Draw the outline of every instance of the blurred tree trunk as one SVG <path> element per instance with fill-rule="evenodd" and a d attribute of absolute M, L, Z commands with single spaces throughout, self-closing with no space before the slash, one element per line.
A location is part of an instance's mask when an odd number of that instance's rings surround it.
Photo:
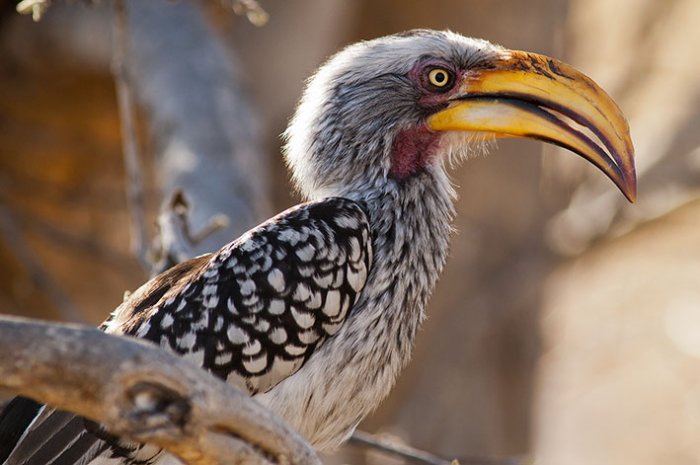
<path fill-rule="evenodd" d="M 127 3 L 127 31 L 129 46 L 126 52 L 128 78 L 148 112 L 148 124 L 156 153 L 155 174 L 161 193 L 161 209 L 167 209 L 173 195 L 177 190 L 182 189 L 191 205 L 190 223 L 194 232 L 204 227 L 216 215 L 224 214 L 230 219 L 227 226 L 185 249 L 179 243 L 176 261 L 216 250 L 271 214 L 269 198 L 268 165 L 260 141 L 258 118 L 242 86 L 237 61 L 205 19 L 198 2 L 190 1 L 175 2 L 156 0 L 147 2 L 132 0 Z M 174 244 L 165 244 L 165 249 L 172 249 Z"/>

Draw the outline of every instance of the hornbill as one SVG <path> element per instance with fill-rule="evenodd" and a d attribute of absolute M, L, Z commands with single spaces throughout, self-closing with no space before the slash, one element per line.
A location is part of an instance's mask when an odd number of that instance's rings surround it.
<path fill-rule="evenodd" d="M 349 45 L 327 61 L 310 79 L 286 132 L 285 157 L 295 183 L 307 202 L 286 210 L 213 253 L 186 261 L 155 277 L 131 294 L 101 327 L 107 332 L 142 338 L 176 352 L 245 391 L 289 423 L 320 450 L 332 448 L 347 439 L 359 422 L 381 402 L 410 358 L 414 338 L 424 315 L 424 308 L 447 259 L 455 195 L 446 171 L 449 162 L 466 158 L 473 144 L 499 137 L 529 137 L 562 146 L 590 161 L 612 180 L 631 202 L 636 197 L 636 178 L 628 124 L 614 101 L 592 80 L 565 63 L 537 54 L 512 50 L 447 31 L 416 30 Z M 16 397 L 0 416 L 0 462 L 7 465 L 132 464 L 178 463 L 176 459 L 155 447 L 125 442 L 87 420 Z"/>

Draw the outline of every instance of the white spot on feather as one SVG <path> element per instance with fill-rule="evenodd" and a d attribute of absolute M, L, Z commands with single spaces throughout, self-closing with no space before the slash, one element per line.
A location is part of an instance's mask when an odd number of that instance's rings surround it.
<path fill-rule="evenodd" d="M 332 273 L 327 273 L 319 275 L 314 275 L 313 279 L 316 285 L 321 288 L 326 288 L 330 287 L 331 282 L 332 284 L 333 277 Z"/>
<path fill-rule="evenodd" d="M 265 256 L 267 257 L 264 257 L 262 266 L 261 267 L 261 271 L 266 272 L 270 269 L 273 263 L 272 258 L 269 256 Z"/>
<path fill-rule="evenodd" d="M 296 287 L 293 295 L 293 299 L 298 302 L 304 302 L 310 298 L 310 292 L 309 287 L 302 283 L 299 283 Z"/>
<path fill-rule="evenodd" d="M 261 318 L 255 327 L 257 331 L 264 333 L 268 331 L 270 327 L 270 325 L 269 321 L 262 319 Z"/>
<path fill-rule="evenodd" d="M 333 289 L 334 288 L 338 288 L 342 286 L 345 276 L 343 269 L 338 269 L 334 274 L 334 280 L 332 284 Z"/>
<path fill-rule="evenodd" d="M 239 274 L 244 274 L 246 271 L 247 273 L 247 268 L 243 265 L 237 265 L 232 268 L 232 269 L 234 273 Z"/>
<path fill-rule="evenodd" d="M 217 355 L 215 359 L 215 364 L 220 365 L 226 364 L 232 360 L 232 353 L 230 352 L 224 352 Z"/>
<path fill-rule="evenodd" d="M 293 246 L 294 246 L 300 241 L 302 237 L 300 233 L 296 230 L 289 228 L 285 228 L 278 236 L 279 240 L 286 242 Z"/>
<path fill-rule="evenodd" d="M 295 254 L 303 261 L 307 262 L 312 260 L 314 256 L 315 248 L 310 244 L 306 244 L 305 246 L 295 251 Z"/>
<path fill-rule="evenodd" d="M 255 240 L 249 239 L 242 243 L 240 247 L 242 251 L 248 252 L 252 252 L 257 246 L 258 245 Z"/>
<path fill-rule="evenodd" d="M 202 303 L 205 308 L 215 308 L 218 304 L 219 300 L 219 296 L 217 295 L 208 295 L 210 296 L 205 296 Z"/>
<path fill-rule="evenodd" d="M 250 279 L 245 279 L 243 280 L 239 280 L 237 281 L 239 285 L 239 289 L 242 296 L 248 296 L 252 294 L 256 289 L 255 283 Z"/>
<path fill-rule="evenodd" d="M 277 268 L 273 268 L 268 274 L 267 278 L 270 285 L 275 291 L 280 292 L 284 291 L 285 287 L 285 280 L 284 275 L 281 270 Z"/>
<path fill-rule="evenodd" d="M 311 329 L 310 330 L 299 333 L 298 337 L 301 342 L 308 345 L 314 343 L 318 340 L 320 336 L 319 335 L 315 330 Z"/>
<path fill-rule="evenodd" d="M 227 331 L 227 337 L 231 343 L 239 345 L 248 342 L 249 338 L 248 334 L 243 330 L 239 327 L 235 325 L 231 325 Z"/>
<path fill-rule="evenodd" d="M 209 295 L 215 295 L 217 292 L 217 285 L 213 284 L 208 284 L 203 287 L 202 294 L 206 296 Z"/>
<path fill-rule="evenodd" d="M 312 291 L 311 294 L 311 298 L 310 300 L 306 302 L 306 307 L 311 310 L 315 310 L 320 308 L 322 304 L 322 297 L 320 292 L 316 291 Z"/>
<path fill-rule="evenodd" d="M 339 248 L 337 244 L 333 243 L 328 246 L 327 251 L 328 249 L 328 260 L 332 262 L 336 260 L 338 256 L 339 252 Z"/>
<path fill-rule="evenodd" d="M 357 229 L 359 225 L 358 224 L 358 220 L 354 217 L 345 215 L 341 215 L 334 218 L 334 222 L 340 227 L 350 229 Z"/>
<path fill-rule="evenodd" d="M 246 371 L 252 374 L 256 374 L 262 372 L 267 366 L 267 358 L 266 354 L 262 354 L 260 357 L 249 359 L 243 359 L 243 365 Z"/>
<path fill-rule="evenodd" d="M 334 318 L 338 316 L 340 312 L 340 303 L 341 298 L 339 290 L 332 290 L 327 292 L 326 297 L 326 302 L 325 306 L 323 310 L 326 315 L 332 318 Z"/>
<path fill-rule="evenodd" d="M 282 300 L 276 299 L 274 299 L 270 301 L 270 302 L 268 310 L 270 314 L 275 315 L 279 315 L 285 312 L 285 308 L 286 308 L 285 304 Z"/>
<path fill-rule="evenodd" d="M 350 307 L 350 300 L 349 296 L 345 295 L 346 296 L 342 296 L 342 301 L 340 307 L 340 311 L 336 317 L 335 316 L 335 321 L 341 320 L 344 319 Z"/>
<path fill-rule="evenodd" d="M 179 348 L 185 350 L 189 350 L 193 348 L 196 342 L 196 333 L 190 332 L 183 335 L 179 340 L 178 338 L 177 344 Z"/>
<path fill-rule="evenodd" d="M 285 350 L 289 355 L 294 356 L 298 356 L 303 354 L 307 351 L 305 346 L 299 346 L 292 344 L 284 346 Z"/>
<path fill-rule="evenodd" d="M 150 328 L 150 321 L 146 319 L 140 326 L 137 332 L 137 337 L 143 337 L 146 335 Z"/>
<path fill-rule="evenodd" d="M 292 315 L 297 324 L 302 328 L 307 329 L 313 326 L 315 322 L 315 318 L 313 314 L 308 312 L 298 311 L 293 305 L 291 308 Z"/>
<path fill-rule="evenodd" d="M 287 334 L 284 328 L 282 327 L 276 327 L 270 334 L 270 340 L 275 344 L 279 345 L 284 343 L 287 339 Z"/>
<path fill-rule="evenodd" d="M 359 292 L 362 288 L 366 282 L 367 272 L 366 268 L 363 265 L 359 270 L 355 271 L 350 266 L 347 278 L 348 282 L 352 288 L 355 292 Z"/>
<path fill-rule="evenodd" d="M 166 313 L 163 317 L 161 321 L 161 325 L 160 325 L 162 329 L 166 329 L 170 327 L 173 324 L 174 320 L 173 316 L 169 313 Z"/>
<path fill-rule="evenodd" d="M 262 347 L 262 346 L 259 340 L 255 339 L 254 340 L 246 345 L 242 350 L 243 355 L 250 356 L 256 355 L 257 354 L 261 351 Z"/>
<path fill-rule="evenodd" d="M 355 237 L 351 237 L 349 240 L 350 252 L 349 256 L 349 260 L 353 262 L 357 262 L 361 257 L 361 249 L 359 241 Z"/>

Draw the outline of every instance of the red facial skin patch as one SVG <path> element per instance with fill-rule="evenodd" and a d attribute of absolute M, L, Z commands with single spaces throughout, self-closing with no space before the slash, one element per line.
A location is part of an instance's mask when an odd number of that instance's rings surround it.
<path fill-rule="evenodd" d="M 391 173 L 394 178 L 401 180 L 408 178 L 424 169 L 434 158 L 438 144 L 439 133 L 429 129 L 425 124 L 416 127 L 405 129 L 399 132 L 394 139 L 391 152 Z"/>

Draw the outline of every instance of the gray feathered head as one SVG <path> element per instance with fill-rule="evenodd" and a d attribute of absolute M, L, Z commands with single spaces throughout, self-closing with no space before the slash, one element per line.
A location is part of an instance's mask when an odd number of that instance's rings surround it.
<path fill-rule="evenodd" d="M 589 160 L 613 180 L 628 198 L 634 199 L 636 189 L 632 146 L 626 121 L 612 99 L 589 78 L 566 64 L 545 56 L 509 50 L 482 40 L 470 38 L 448 31 L 415 30 L 351 45 L 330 58 L 310 79 L 285 135 L 285 154 L 297 187 L 308 198 L 345 194 L 352 191 L 380 189 L 389 184 L 402 185 L 424 171 L 443 170 L 443 162 L 450 153 L 463 153 L 469 139 L 487 140 L 502 136 L 535 138 L 565 147 Z"/>

